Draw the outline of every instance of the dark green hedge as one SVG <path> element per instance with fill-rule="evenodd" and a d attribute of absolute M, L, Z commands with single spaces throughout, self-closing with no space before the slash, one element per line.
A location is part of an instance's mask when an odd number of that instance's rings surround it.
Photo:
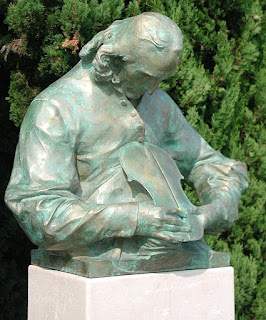
<path fill-rule="evenodd" d="M 9 106 L 11 119 L 15 125 L 19 126 L 30 102 L 39 92 L 71 68 L 78 60 L 78 51 L 94 34 L 108 26 L 113 20 L 127 17 L 146 11 L 157 11 L 170 17 L 180 26 L 184 35 L 184 49 L 176 75 L 161 85 L 178 103 L 188 120 L 213 147 L 219 150 L 227 156 L 244 162 L 248 165 L 250 186 L 243 195 L 240 205 L 240 218 L 231 231 L 214 236 L 207 237 L 207 241 L 215 250 L 230 251 L 232 264 L 235 269 L 236 319 L 264 319 L 266 314 L 265 305 L 265 285 L 263 255 L 265 248 L 265 128 L 263 120 L 265 116 L 265 61 L 264 57 L 265 39 L 265 29 L 263 25 L 263 2 L 258 0 L 179 0 L 135 0 L 131 1 L 117 0 L 0 0 L 0 71 L 2 88 L 0 92 L 1 138 L 1 172 L 4 177 L 1 184 L 1 190 L 3 194 L 12 164 L 17 131 L 7 117 Z M 2 319 L 26 319 L 26 284 L 30 250 L 32 246 L 20 230 L 11 214 L 2 204 L 0 208 L 1 218 L 1 261 L 0 278 L 3 283 L 0 296 Z M 187 190 L 194 202 L 196 201 L 194 193 Z"/>

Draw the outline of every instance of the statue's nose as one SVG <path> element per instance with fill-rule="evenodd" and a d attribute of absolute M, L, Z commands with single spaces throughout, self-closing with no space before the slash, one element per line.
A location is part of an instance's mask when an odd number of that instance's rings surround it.
<path fill-rule="evenodd" d="M 154 83 L 150 85 L 149 84 L 149 89 L 147 90 L 149 95 L 153 94 L 153 93 L 156 89 L 160 81 L 159 80 Z"/>

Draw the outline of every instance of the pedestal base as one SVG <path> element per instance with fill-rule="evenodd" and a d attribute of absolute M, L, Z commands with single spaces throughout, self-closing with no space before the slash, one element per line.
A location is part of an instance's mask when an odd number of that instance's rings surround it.
<path fill-rule="evenodd" d="M 29 295 L 28 320 L 129 320 L 234 320 L 234 276 L 232 267 L 156 273 L 90 279 L 58 271 L 50 270 L 35 266 L 29 266 Z"/>

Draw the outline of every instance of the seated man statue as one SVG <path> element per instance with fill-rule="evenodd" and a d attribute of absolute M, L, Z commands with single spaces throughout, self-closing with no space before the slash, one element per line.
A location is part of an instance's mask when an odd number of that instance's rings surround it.
<path fill-rule="evenodd" d="M 80 52 L 81 61 L 65 75 L 40 93 L 32 102 L 22 124 L 12 175 L 6 193 L 6 202 L 21 226 L 33 243 L 41 248 L 33 251 L 33 263 L 57 269 L 90 276 L 89 271 L 78 271 L 78 263 L 98 266 L 105 263 L 105 268 L 94 268 L 95 275 L 105 275 L 166 270 L 228 265 L 228 261 L 221 255 L 215 260 L 215 253 L 203 242 L 204 233 L 220 232 L 229 228 L 237 218 L 239 200 L 242 192 L 247 186 L 246 168 L 244 164 L 229 159 L 212 149 L 200 135 L 190 126 L 173 100 L 157 85 L 174 74 L 183 46 L 181 30 L 171 19 L 157 13 L 144 13 L 137 16 L 115 22 L 105 30 L 97 34 Z M 196 189 L 201 205 L 197 207 L 190 203 L 181 189 L 180 182 L 182 177 Z"/>

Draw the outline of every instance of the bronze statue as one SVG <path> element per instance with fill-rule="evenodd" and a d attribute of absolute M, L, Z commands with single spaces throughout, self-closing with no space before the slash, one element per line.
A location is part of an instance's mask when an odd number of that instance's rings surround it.
<path fill-rule="evenodd" d="M 22 125 L 11 179 L 6 192 L 6 202 L 21 226 L 33 243 L 41 248 L 32 252 L 32 263 L 87 276 L 101 276 L 142 272 L 226 266 L 229 262 L 227 254 L 214 252 L 204 242 L 202 234 L 220 232 L 230 227 L 237 218 L 239 200 L 242 192 L 247 186 L 246 166 L 228 158 L 211 148 L 203 138 L 190 126 L 173 100 L 158 86 L 159 82 L 174 74 L 183 45 L 182 34 L 178 26 L 170 19 L 157 13 L 144 13 L 138 16 L 115 22 L 107 29 L 97 34 L 80 52 L 81 61 L 69 72 L 38 95 L 31 104 Z M 195 188 L 202 204 L 198 207 L 192 205 L 183 192 L 179 182 L 182 177 Z"/>

